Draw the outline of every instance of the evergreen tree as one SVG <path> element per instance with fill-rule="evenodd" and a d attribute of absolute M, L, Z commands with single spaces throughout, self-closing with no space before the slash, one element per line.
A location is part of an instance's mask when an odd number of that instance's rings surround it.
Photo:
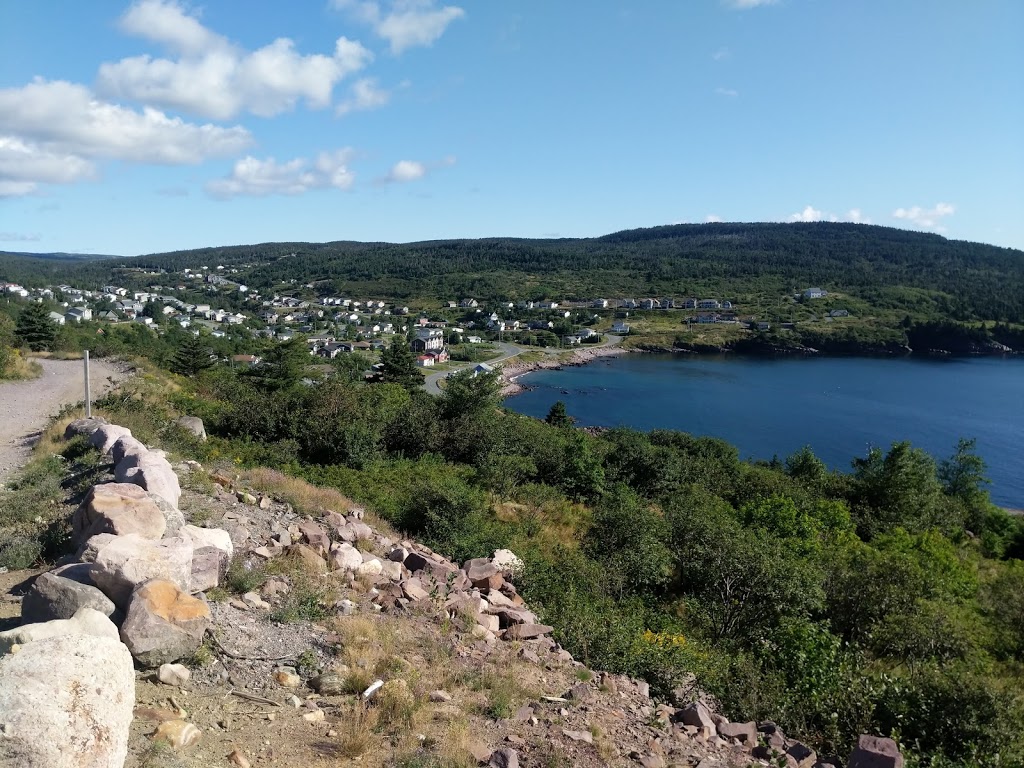
<path fill-rule="evenodd" d="M 571 426 L 575 423 L 575 419 L 568 415 L 564 401 L 559 400 L 554 403 L 550 409 L 544 420 L 549 424 L 559 427 L 567 427 Z"/>
<path fill-rule="evenodd" d="M 415 358 L 408 343 L 400 337 L 396 336 L 389 347 L 383 351 L 381 357 L 383 381 L 389 383 L 395 383 L 411 390 L 423 386 L 423 378 L 417 370 Z"/>
<path fill-rule="evenodd" d="M 285 390 L 299 383 L 310 360 L 308 349 L 304 341 L 300 339 L 292 339 L 278 344 L 270 349 L 259 364 L 250 369 L 246 374 L 256 380 L 259 386 L 268 391 Z"/>
<path fill-rule="evenodd" d="M 57 328 L 54 322 L 50 319 L 48 309 L 41 303 L 30 303 L 21 313 L 18 318 L 15 330 L 15 335 L 20 342 L 34 351 L 41 351 L 50 349 L 56 339 Z"/>
<path fill-rule="evenodd" d="M 213 362 L 210 358 L 210 352 L 199 336 L 188 334 L 176 351 L 170 362 L 170 367 L 173 372 L 183 376 L 191 377 L 212 366 Z"/>

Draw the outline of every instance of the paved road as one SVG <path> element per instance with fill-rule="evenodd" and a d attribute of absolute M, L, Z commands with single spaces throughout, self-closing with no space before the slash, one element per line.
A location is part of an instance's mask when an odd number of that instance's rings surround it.
<path fill-rule="evenodd" d="M 429 373 L 425 378 L 424 389 L 432 395 L 440 395 L 443 390 L 439 387 L 439 382 L 450 374 L 466 368 L 473 367 L 477 363 L 463 363 L 457 368 Z M 527 349 L 529 349 L 501 341 L 493 344 L 499 347 L 502 353 L 499 357 L 486 361 L 487 365 L 496 365 L 514 357 Z"/>
<path fill-rule="evenodd" d="M 52 416 L 56 415 L 64 405 L 76 403 L 84 400 L 83 362 L 79 360 L 59 360 L 39 359 L 43 372 L 39 378 L 33 380 L 0 382 L 0 483 L 26 463 L 32 447 Z M 109 377 L 120 381 L 125 375 L 116 364 L 101 360 L 91 360 L 90 365 L 91 392 L 94 398 L 101 396 L 110 386 Z"/>

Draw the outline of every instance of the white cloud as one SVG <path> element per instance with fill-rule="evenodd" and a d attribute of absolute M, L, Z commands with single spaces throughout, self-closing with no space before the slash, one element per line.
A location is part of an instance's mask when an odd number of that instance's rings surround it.
<path fill-rule="evenodd" d="M 721 0 L 725 5 L 736 10 L 744 10 L 762 6 L 774 5 L 778 0 Z"/>
<path fill-rule="evenodd" d="M 208 30 L 194 17 L 186 14 L 178 3 L 161 0 L 139 0 L 122 16 L 119 26 L 126 33 L 164 44 L 181 53 L 188 54 L 197 54 L 213 49 L 226 48 L 226 40 Z"/>
<path fill-rule="evenodd" d="M 210 157 L 236 154 L 251 143 L 250 133 L 240 126 L 226 127 L 189 123 L 149 107 L 139 111 L 99 100 L 84 85 L 38 79 L 23 87 L 0 89 L 0 195 L 21 195 L 32 193 L 40 183 L 68 183 L 96 176 L 95 159 L 113 159 L 141 163 L 170 164 L 196 164 Z"/>
<path fill-rule="evenodd" d="M 892 214 L 894 218 L 903 220 L 923 229 L 932 229 L 942 233 L 945 229 L 941 224 L 942 218 L 955 214 L 955 207 L 951 204 L 940 202 L 933 208 L 928 209 L 917 206 L 909 208 L 898 208 Z"/>
<path fill-rule="evenodd" d="M 345 77 L 364 68 L 372 59 L 372 53 L 357 42 L 341 37 L 336 40 L 334 53 L 304 55 L 296 51 L 292 39 L 280 38 L 254 51 L 245 50 L 206 28 L 173 0 L 140 0 L 122 17 L 120 26 L 123 31 L 167 46 L 180 56 L 176 60 L 140 55 L 101 65 L 97 83 L 100 92 L 112 98 L 131 99 L 217 119 L 227 119 L 246 111 L 262 116 L 270 116 L 293 109 L 300 100 L 316 110 L 330 105 L 334 86 Z"/>
<path fill-rule="evenodd" d="M 377 180 L 377 183 L 405 183 L 420 180 L 433 170 L 454 165 L 457 159 L 453 156 L 447 156 L 443 160 L 428 164 L 422 162 L 410 160 L 401 160 L 394 164 L 387 174 Z"/>
<path fill-rule="evenodd" d="M 844 216 L 840 216 L 834 213 L 826 212 L 816 209 L 812 206 L 808 205 L 800 212 L 792 214 L 788 217 L 788 221 L 793 222 L 813 222 L 818 221 L 841 222 L 859 223 L 870 224 L 871 220 L 863 215 L 862 211 L 858 208 L 850 209 Z"/>
<path fill-rule="evenodd" d="M 332 4 L 337 8 L 350 10 L 359 20 L 371 26 L 376 34 L 389 42 L 391 53 L 397 55 L 410 48 L 421 46 L 429 47 L 440 38 L 450 23 L 465 16 L 465 10 L 456 6 L 436 7 L 435 0 L 393 0 L 389 3 L 372 0 L 333 0 Z"/>
<path fill-rule="evenodd" d="M 206 184 L 206 191 L 216 198 L 227 199 L 241 195 L 264 196 L 276 194 L 295 195 L 314 189 L 332 188 L 347 189 L 353 185 L 356 175 L 347 167 L 353 155 L 353 150 L 347 148 L 331 152 L 321 152 L 311 163 L 308 159 L 298 158 L 279 164 L 273 157 L 262 160 L 248 156 L 237 161 L 228 177 L 211 181 Z"/>
<path fill-rule="evenodd" d="M 710 214 L 705 217 L 705 223 L 719 223 L 723 221 L 721 217 L 715 214 Z"/>
<path fill-rule="evenodd" d="M 717 50 L 711 54 L 711 58 L 715 61 L 722 61 L 727 59 L 731 57 L 731 52 L 727 47 L 722 47 Z"/>
<path fill-rule="evenodd" d="M 737 90 L 721 87 L 715 88 L 715 93 L 721 95 L 733 98 L 737 97 L 739 94 Z"/>
<path fill-rule="evenodd" d="M 40 183 L 70 183 L 92 177 L 96 174 L 94 165 L 82 158 L 71 154 L 53 151 L 26 142 L 14 136 L 0 136 L 0 196 L 20 196 L 36 191 Z"/>
<path fill-rule="evenodd" d="M 810 222 L 823 220 L 825 217 L 822 211 L 816 209 L 809 205 L 801 212 L 792 214 L 789 217 L 789 221 L 796 222 Z"/>
<path fill-rule="evenodd" d="M 387 181 L 402 182 L 408 182 L 420 179 L 426 175 L 427 169 L 423 163 L 415 161 L 401 160 L 394 165 L 386 177 Z"/>
<path fill-rule="evenodd" d="M 350 97 L 339 104 L 336 109 L 336 114 L 340 116 L 355 111 L 364 111 L 376 109 L 385 105 L 389 102 L 391 95 L 389 91 L 378 88 L 376 78 L 364 78 L 355 82 L 350 91 Z"/>

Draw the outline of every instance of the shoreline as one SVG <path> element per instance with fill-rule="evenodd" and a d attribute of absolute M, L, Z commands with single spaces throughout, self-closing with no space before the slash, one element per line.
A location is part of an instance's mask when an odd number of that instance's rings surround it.
<path fill-rule="evenodd" d="M 582 366 L 601 358 L 626 354 L 631 351 L 616 345 L 602 346 L 573 350 L 569 357 L 564 359 L 557 355 L 551 355 L 551 359 L 547 359 L 524 363 L 513 358 L 500 367 L 500 375 L 503 382 L 500 394 L 503 399 L 516 395 L 527 390 L 527 386 L 517 381 L 523 376 L 534 371 L 558 369 L 565 367 L 573 367 Z"/>

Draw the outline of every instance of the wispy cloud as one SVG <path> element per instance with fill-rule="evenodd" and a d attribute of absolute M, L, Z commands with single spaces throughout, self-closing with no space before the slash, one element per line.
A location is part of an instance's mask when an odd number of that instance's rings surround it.
<path fill-rule="evenodd" d="M 778 0 L 722 0 L 723 5 L 736 10 L 745 10 L 763 6 L 774 5 Z"/>
<path fill-rule="evenodd" d="M 906 221 L 922 229 L 929 229 L 944 233 L 945 229 L 941 222 L 944 218 L 955 214 L 955 205 L 939 202 L 932 208 L 923 208 L 919 206 L 913 206 L 909 208 L 898 208 L 891 214 L 894 218 Z"/>
<path fill-rule="evenodd" d="M 715 93 L 724 96 L 731 98 L 738 97 L 739 93 L 737 90 L 729 88 L 719 87 L 715 89 Z"/>
<path fill-rule="evenodd" d="M 721 217 L 715 214 L 710 214 L 705 217 L 705 223 L 719 223 L 723 221 Z"/>
<path fill-rule="evenodd" d="M 808 204 L 802 211 L 792 214 L 788 217 L 788 221 L 793 222 L 812 222 L 819 221 L 842 222 L 871 224 L 871 220 L 863 215 L 861 209 L 857 208 L 850 209 L 845 215 L 840 215 L 830 212 L 824 212 Z"/>
<path fill-rule="evenodd" d="M 401 160 L 394 164 L 387 174 L 378 179 L 378 183 L 406 183 L 420 180 L 433 170 L 454 165 L 457 159 L 453 156 L 449 156 L 438 162 L 429 164 L 412 160 Z"/>
<path fill-rule="evenodd" d="M 715 61 L 722 61 L 730 58 L 732 54 L 730 50 L 726 47 L 722 47 L 717 50 L 711 54 L 711 58 Z"/>
<path fill-rule="evenodd" d="M 336 114 L 340 116 L 356 111 L 366 111 L 379 108 L 387 104 L 390 100 L 391 92 L 378 88 L 376 78 L 364 78 L 355 82 L 351 89 L 349 98 L 341 102 L 336 109 Z"/>
<path fill-rule="evenodd" d="M 357 19 L 370 26 L 378 36 L 388 41 L 391 53 L 397 55 L 413 47 L 429 47 L 440 38 L 452 22 L 465 16 L 465 10 L 457 6 L 438 7 L 434 0 L 394 0 L 388 1 L 368 0 L 332 0 L 332 5 L 337 8 L 350 11 Z"/>
<path fill-rule="evenodd" d="M 322 152 L 312 161 L 300 157 L 280 164 L 272 157 L 263 160 L 248 156 L 236 162 L 230 174 L 224 178 L 210 181 L 206 185 L 207 192 L 215 198 L 228 199 L 239 196 L 298 195 L 310 190 L 328 188 L 349 189 L 355 181 L 355 174 L 347 167 L 354 153 L 352 149 L 346 148 L 332 152 Z"/>
<path fill-rule="evenodd" d="M 302 100 L 309 108 L 321 109 L 331 105 L 333 87 L 345 77 L 364 68 L 373 58 L 372 53 L 358 42 L 339 36 L 331 53 L 301 54 L 289 38 L 279 38 L 256 50 L 247 50 L 205 27 L 176 0 L 137 0 L 121 18 L 120 27 L 125 33 L 161 44 L 175 54 L 175 58 L 154 58 L 146 54 L 100 65 L 97 81 L 98 92 L 108 97 L 134 100 L 216 119 L 229 119 L 245 111 L 265 117 L 291 110 Z"/>
<path fill-rule="evenodd" d="M 11 232 L 0 232 L 0 241 L 5 242 L 37 242 L 41 240 L 41 233 L 29 233 Z"/>

